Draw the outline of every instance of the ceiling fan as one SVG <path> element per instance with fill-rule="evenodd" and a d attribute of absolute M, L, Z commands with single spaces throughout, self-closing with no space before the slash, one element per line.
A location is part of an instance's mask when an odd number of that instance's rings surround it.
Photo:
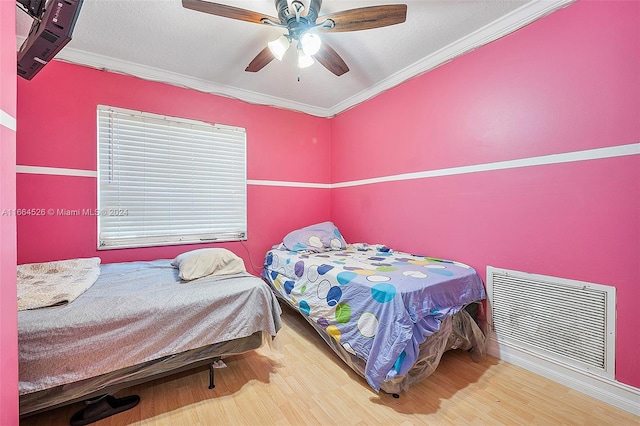
<path fill-rule="evenodd" d="M 303 68 L 315 63 L 313 58 L 338 77 L 350 70 L 338 53 L 319 37 L 318 32 L 341 32 L 365 30 L 393 25 L 405 22 L 407 6 L 403 4 L 383 5 L 364 7 L 337 12 L 319 17 L 322 0 L 275 0 L 275 6 L 278 13 L 278 18 L 252 11 L 227 5 L 200 0 L 182 0 L 183 7 L 189 9 L 223 17 L 282 28 L 288 30 L 286 34 L 271 42 L 250 62 L 245 71 L 256 72 L 262 69 L 274 59 L 281 60 L 289 46 L 295 41 L 298 58 L 298 67 Z"/>

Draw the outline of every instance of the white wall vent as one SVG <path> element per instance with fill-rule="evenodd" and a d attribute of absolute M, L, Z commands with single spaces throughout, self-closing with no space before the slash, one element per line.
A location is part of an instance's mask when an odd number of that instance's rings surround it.
<path fill-rule="evenodd" d="M 614 379 L 615 353 L 615 287 L 501 269 L 487 266 L 487 288 L 489 307 L 489 323 L 499 344 L 509 345 L 554 362 L 607 378 Z"/>

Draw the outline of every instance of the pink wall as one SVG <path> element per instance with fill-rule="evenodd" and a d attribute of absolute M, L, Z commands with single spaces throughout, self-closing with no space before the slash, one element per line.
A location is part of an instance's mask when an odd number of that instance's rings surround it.
<path fill-rule="evenodd" d="M 243 127 L 247 129 L 247 172 L 249 180 L 267 180 L 330 183 L 330 124 L 328 120 L 274 108 L 249 104 L 235 100 L 130 77 L 54 61 L 31 81 L 18 80 L 18 114 L 17 165 L 96 170 L 96 105 L 101 104 Z M 256 267 L 261 267 L 264 253 L 294 227 L 327 220 L 329 216 L 329 190 L 256 185 L 248 185 L 248 240 L 244 243 L 222 243 L 215 245 L 228 248 L 245 259 L 246 267 L 251 270 L 248 250 Z M 104 263 L 174 257 L 181 252 L 203 246 L 199 245 L 96 251 L 96 217 L 18 217 L 18 264 L 78 257 L 99 256 Z M 96 178 L 17 173 L 17 205 L 22 208 L 83 209 L 96 207 Z"/>
<path fill-rule="evenodd" d="M 332 119 L 332 181 L 336 183 L 361 179 L 631 144 L 640 142 L 640 2 L 579 1 L 516 32 L 397 87 Z M 640 358 L 638 302 L 640 298 L 640 155 L 631 156 L 348 187 L 332 190 L 332 218 L 348 241 L 382 242 L 403 250 L 459 260 L 473 265 L 484 277 L 487 265 L 614 286 L 617 290 L 617 380 L 640 388 Z"/>
<path fill-rule="evenodd" d="M 18 110 L 17 165 L 96 170 L 95 105 L 102 104 L 223 123 L 248 128 L 248 179 L 329 183 L 637 143 L 640 139 L 639 2 L 593 2 L 584 0 L 418 78 L 412 80 L 330 120 L 290 112 L 58 62 L 50 63 L 32 82 L 18 80 Z M 248 185 L 249 255 L 239 243 L 222 244 L 259 268 L 265 250 L 292 229 L 331 218 L 349 241 L 383 242 L 399 249 L 462 260 L 474 266 L 483 276 L 488 265 L 617 286 L 618 293 L 617 380 L 640 388 L 640 346 L 636 342 L 640 321 L 634 311 L 640 296 L 640 157 L 632 156 L 385 183 L 332 190 Z M 106 262 L 172 257 L 195 246 L 96 251 L 95 218 L 21 217 L 18 221 L 18 263 L 98 255 Z M 95 178 L 17 174 L 17 205 L 23 208 L 96 208 Z"/>
<path fill-rule="evenodd" d="M 14 216 L 1 215 L 0 220 L 0 425 L 18 425 L 18 375 L 16 269 L 16 221 Z M 0 113 L 4 117 L 0 123 L 0 211 L 16 209 L 15 162 L 16 132 L 8 122 L 16 118 L 16 64 L 15 3 L 0 1 Z"/>

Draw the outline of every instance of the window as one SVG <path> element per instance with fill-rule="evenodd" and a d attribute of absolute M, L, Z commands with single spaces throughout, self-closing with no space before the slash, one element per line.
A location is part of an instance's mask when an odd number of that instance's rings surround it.
<path fill-rule="evenodd" d="M 103 249 L 197 243 L 215 241 L 246 240 L 246 134 L 245 129 L 98 105 L 98 208 L 95 213 L 98 218 L 98 249 Z"/>

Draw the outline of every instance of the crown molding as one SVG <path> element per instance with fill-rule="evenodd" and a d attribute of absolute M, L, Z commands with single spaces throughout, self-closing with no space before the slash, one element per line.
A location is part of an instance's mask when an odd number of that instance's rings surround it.
<path fill-rule="evenodd" d="M 323 108 L 263 94 L 226 85 L 219 84 L 173 72 L 67 47 L 62 49 L 54 59 L 66 62 L 111 72 L 128 75 L 151 81 L 155 81 L 240 100 L 245 102 L 296 111 L 319 117 L 329 118 L 339 114 L 392 88 L 407 80 L 429 71 L 452 60 L 457 57 L 515 31 L 536 20 L 550 13 L 567 6 L 577 0 L 535 0 L 516 10 L 409 66 L 363 91 L 342 101 L 330 108 Z M 24 41 L 25 37 L 17 37 L 18 48 Z"/>
<path fill-rule="evenodd" d="M 145 80 L 159 82 L 243 101 L 248 103 L 286 109 L 321 117 L 328 117 L 330 113 L 328 109 L 313 106 L 234 87 L 216 83 L 157 68 L 122 60 L 77 49 L 65 47 L 56 55 L 55 60 L 88 67 L 96 69 L 140 78 Z M 17 40 L 18 50 L 26 38 L 18 35 Z"/>
<path fill-rule="evenodd" d="M 56 56 L 57 60 L 136 77 L 146 80 L 165 83 L 216 95 L 227 97 L 255 104 L 275 107 L 302 112 L 312 115 L 326 117 L 328 113 L 327 109 L 317 107 L 234 87 L 204 80 L 169 71 L 147 66 L 110 57 L 91 53 L 71 48 L 65 48 Z"/>
<path fill-rule="evenodd" d="M 436 68 L 462 55 L 511 33 L 523 27 L 544 16 L 569 5 L 578 0 L 534 0 L 508 14 L 422 59 L 363 91 L 337 104 L 331 108 L 331 116 L 336 115 L 372 98 L 412 78 Z"/>

